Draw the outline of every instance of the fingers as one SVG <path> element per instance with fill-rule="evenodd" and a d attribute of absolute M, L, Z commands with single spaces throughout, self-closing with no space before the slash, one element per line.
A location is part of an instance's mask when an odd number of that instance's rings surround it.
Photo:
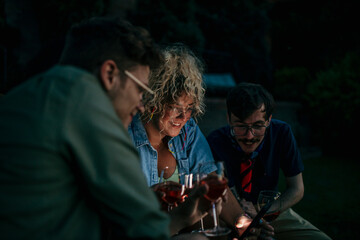
<path fill-rule="evenodd" d="M 205 184 L 194 188 L 194 190 L 189 194 L 189 198 L 197 199 L 197 198 L 201 197 L 208 192 L 208 186 Z"/>
<path fill-rule="evenodd" d="M 227 202 L 228 200 L 228 194 L 232 192 L 229 190 L 231 189 L 227 188 L 226 193 L 222 195 L 222 198 L 223 202 Z"/>
<path fill-rule="evenodd" d="M 256 230 L 253 231 L 255 232 L 251 234 L 255 234 L 255 235 L 248 236 L 242 239 L 245 240 L 255 240 L 259 239 L 259 236 L 257 235 L 256 234 Z M 238 240 L 238 238 L 233 238 L 233 240 Z"/>
<path fill-rule="evenodd" d="M 194 205 L 194 206 L 199 212 L 203 216 L 207 215 L 208 211 L 211 207 L 211 202 L 204 197 L 204 196 L 208 191 L 208 186 L 206 185 L 202 185 L 196 187 L 192 190 L 184 204 L 190 205 Z"/>
<path fill-rule="evenodd" d="M 261 230 L 260 239 L 268 240 L 272 240 L 274 238 L 271 238 L 275 235 L 274 230 L 274 228 L 267 222 L 262 219 L 262 223 L 260 224 Z"/>
<path fill-rule="evenodd" d="M 258 239 L 265 240 L 274 240 L 274 238 L 270 236 L 268 236 L 264 234 L 261 233 L 258 237 Z"/>
<path fill-rule="evenodd" d="M 273 234 L 274 230 L 273 226 L 272 226 L 267 222 L 266 222 L 263 218 L 260 223 L 260 225 L 263 231 L 270 232 L 272 232 Z"/>
<path fill-rule="evenodd" d="M 253 218 L 257 215 L 257 212 L 252 202 L 248 201 L 244 200 L 246 199 L 241 199 L 240 202 L 239 202 L 242 209 Z"/>
<path fill-rule="evenodd" d="M 259 239 L 260 232 L 261 230 L 257 228 L 252 228 L 250 231 L 250 235 L 244 238 L 244 240 L 254 240 Z"/>

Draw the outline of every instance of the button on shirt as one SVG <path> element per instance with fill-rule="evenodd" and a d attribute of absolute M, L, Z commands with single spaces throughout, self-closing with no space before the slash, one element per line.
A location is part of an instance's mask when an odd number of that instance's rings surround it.
<path fill-rule="evenodd" d="M 202 173 L 209 173 L 217 170 L 210 148 L 206 140 L 206 139 L 193 119 L 190 119 L 181 130 L 179 135 L 170 139 L 168 142 L 168 147 L 177 162 L 179 173 L 183 173 L 187 174 L 191 173 L 195 174 L 199 172 Z M 146 178 L 148 185 L 151 186 L 159 182 L 158 174 L 157 159 L 158 159 L 157 152 L 151 145 L 149 141 L 144 127 L 138 115 L 136 115 L 128 129 L 130 137 L 131 137 L 140 155 L 141 161 L 141 166 Z"/>

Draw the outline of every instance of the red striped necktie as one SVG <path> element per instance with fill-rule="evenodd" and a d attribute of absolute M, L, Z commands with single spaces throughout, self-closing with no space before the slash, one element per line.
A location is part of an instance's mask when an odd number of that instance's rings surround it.
<path fill-rule="evenodd" d="M 252 183 L 251 182 L 252 175 L 253 161 L 252 159 L 248 159 L 243 161 L 242 160 L 240 167 L 240 176 L 242 188 L 243 191 L 249 193 L 251 192 Z"/>

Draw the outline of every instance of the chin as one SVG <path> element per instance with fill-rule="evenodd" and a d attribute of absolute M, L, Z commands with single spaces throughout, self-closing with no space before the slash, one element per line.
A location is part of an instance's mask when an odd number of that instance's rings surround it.
<path fill-rule="evenodd" d="M 175 132 L 173 131 L 169 133 L 168 136 L 173 137 L 175 137 L 179 135 L 180 133 L 180 131 Z"/>
<path fill-rule="evenodd" d="M 132 117 L 129 117 L 125 119 L 121 119 L 125 128 L 129 128 L 128 127 L 130 124 L 132 120 Z"/>
<path fill-rule="evenodd" d="M 240 143 L 240 146 L 243 151 L 247 154 L 249 154 L 255 151 L 258 145 L 246 145 L 242 143 Z"/>
<path fill-rule="evenodd" d="M 180 133 L 181 128 L 180 130 L 175 129 L 177 130 L 171 129 L 170 129 L 166 132 L 167 134 L 167 136 L 174 137 L 178 136 Z"/>

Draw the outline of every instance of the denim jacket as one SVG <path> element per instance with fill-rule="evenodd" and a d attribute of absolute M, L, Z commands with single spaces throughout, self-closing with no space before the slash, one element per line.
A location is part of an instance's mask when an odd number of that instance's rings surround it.
<path fill-rule="evenodd" d="M 208 173 L 216 171 L 216 166 L 209 146 L 206 139 L 200 130 L 195 121 L 191 118 L 184 126 L 181 130 L 179 135 L 170 139 L 168 143 L 168 147 L 177 162 L 179 173 Z M 148 185 L 151 186 L 158 183 L 157 152 L 151 145 L 148 139 L 146 131 L 138 115 L 136 115 L 133 120 L 128 129 L 129 134 L 140 155 L 141 161 L 141 166 L 146 178 Z M 205 164 L 209 162 L 213 164 Z"/>

